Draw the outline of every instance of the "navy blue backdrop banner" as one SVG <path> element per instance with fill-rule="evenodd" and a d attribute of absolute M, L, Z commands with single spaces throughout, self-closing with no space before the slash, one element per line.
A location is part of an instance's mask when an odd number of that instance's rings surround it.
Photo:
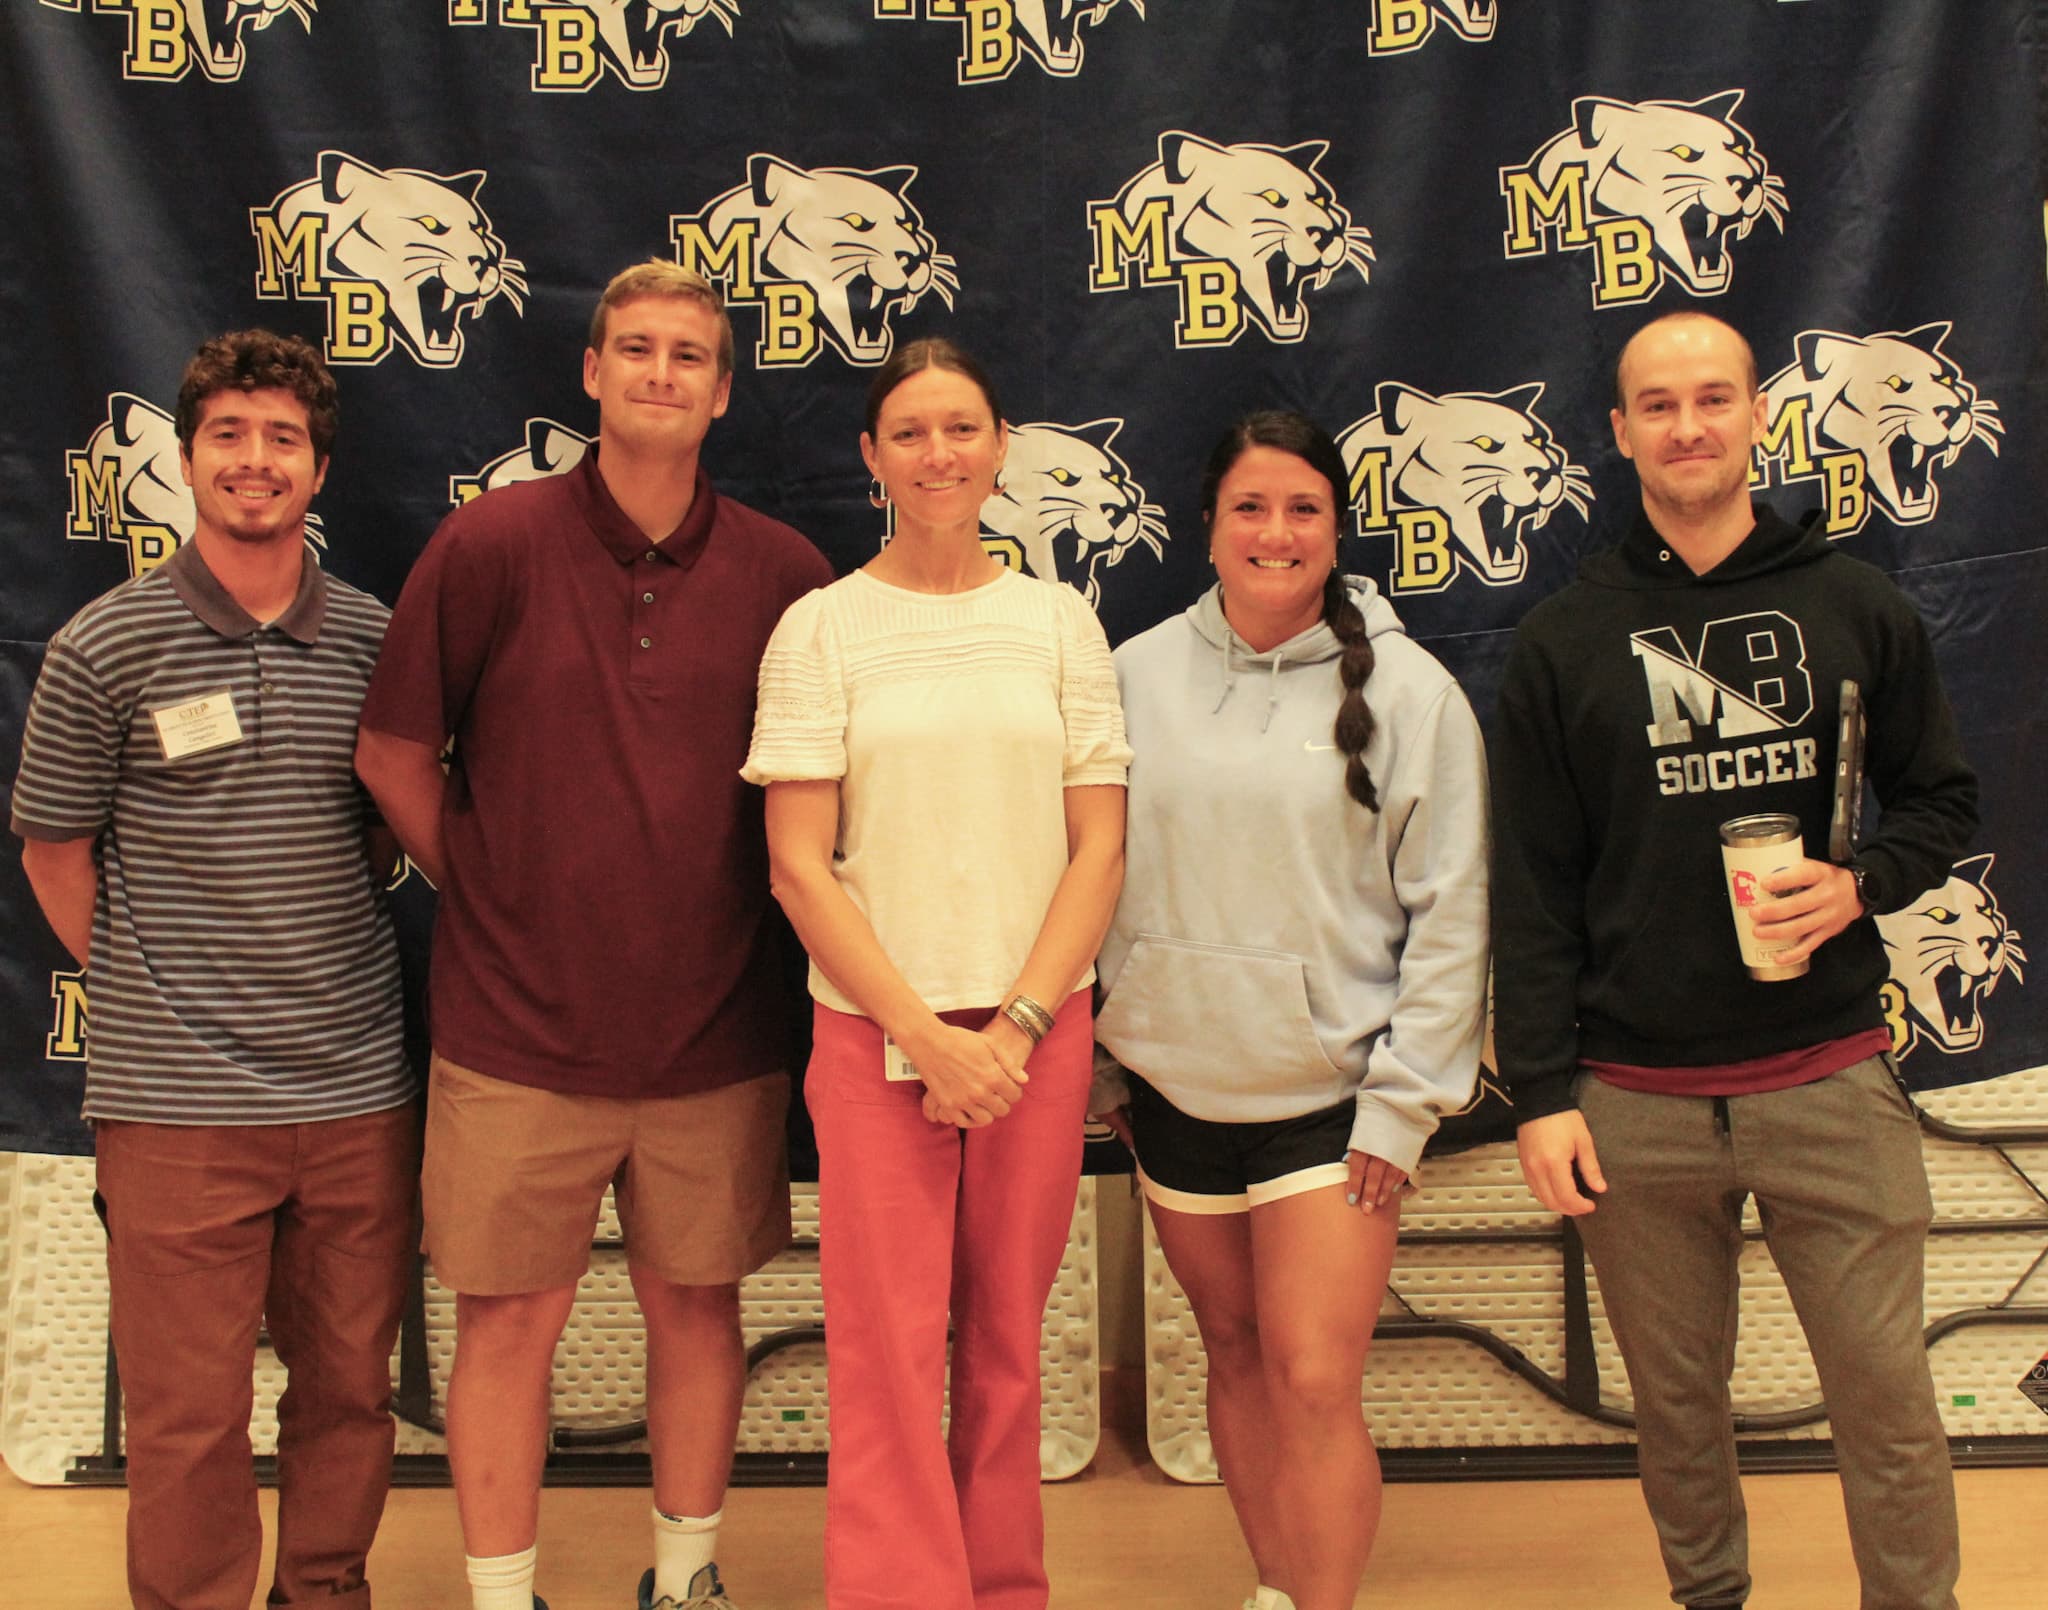
<path fill-rule="evenodd" d="M 1699 307 L 1751 336 L 1770 402 L 1756 495 L 1789 512 L 1821 507 L 1831 538 L 1895 576 L 1927 617 L 1983 790 L 1983 835 L 1946 884 L 1882 925 L 1895 962 L 1886 1005 L 1909 1078 L 1930 1087 L 2048 1062 L 2048 989 L 2026 980 L 2023 939 L 2048 923 L 2047 576 L 2040 0 L 1146 0 L 5 0 L 0 6 L 0 396 L 0 786 L 11 787 L 24 709 L 47 639 L 86 601 L 163 561 L 192 527 L 169 414 L 183 362 L 203 336 L 260 323 L 321 343 L 342 384 L 343 429 L 312 537 L 331 571 L 390 600 L 444 511 L 483 489 L 573 464 L 596 427 L 579 364 L 594 295 L 613 270 L 653 255 L 695 266 L 724 287 L 740 344 L 733 404 L 706 451 L 720 486 L 807 531 L 843 571 L 883 540 L 856 447 L 863 388 L 897 342 L 944 331 L 985 356 L 1017 431 L 986 539 L 1007 561 L 1080 587 L 1117 641 L 1184 606 L 1205 583 L 1197 467 L 1223 424 L 1249 406 L 1299 406 L 1339 434 L 1352 475 L 1342 558 L 1377 581 L 1489 719 L 1510 629 L 1636 501 L 1606 418 L 1617 346 L 1648 315 Z M 88 998 L 8 854 L 0 857 L 0 1147 L 77 1152 Z M 432 896 L 412 881 L 397 892 L 417 951 Z"/>

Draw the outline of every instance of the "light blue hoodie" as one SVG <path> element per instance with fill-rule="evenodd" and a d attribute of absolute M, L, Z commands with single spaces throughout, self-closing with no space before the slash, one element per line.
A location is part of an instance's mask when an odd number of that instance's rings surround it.
<path fill-rule="evenodd" d="M 1338 638 L 1324 623 L 1257 655 L 1228 627 L 1216 587 L 1178 616 L 1127 642 L 1114 655 L 1134 762 L 1130 773 L 1125 884 L 1097 967 L 1103 991 L 1097 1040 L 1182 1110 L 1204 1120 L 1243 1122 L 1297 1117 L 1356 1096 L 1350 1146 L 1412 1173 L 1440 1115 L 1470 1100 L 1482 1046 L 1488 959 L 1486 780 L 1481 732 L 1457 683 L 1405 630 L 1368 578 L 1346 578 L 1373 642 L 1377 664 L 1364 689 L 1378 726 L 1364 756 L 1381 802 L 1371 813 L 1350 798 L 1332 731 L 1341 696 Z M 1099 1112 L 1119 1101 L 1113 1074 L 1090 1104 Z"/>

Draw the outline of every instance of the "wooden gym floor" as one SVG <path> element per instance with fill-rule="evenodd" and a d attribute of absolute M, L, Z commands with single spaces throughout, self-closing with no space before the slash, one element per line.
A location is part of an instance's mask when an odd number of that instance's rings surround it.
<path fill-rule="evenodd" d="M 1633 1480 L 1390 1485 L 1375 1557 L 1358 1603 L 1411 1610 L 1650 1610 L 1669 1603 L 1648 1522 Z M 1252 1582 L 1222 1489 L 1176 1485 L 1143 1458 L 1141 1439 L 1109 1430 L 1094 1465 L 1076 1479 L 1044 1488 L 1053 1610 L 1235 1610 Z M 122 1490 L 33 1488 L 0 1471 L 0 1604 L 24 1610 L 113 1610 L 124 1604 Z M 1836 1483 L 1832 1475 L 1775 1475 L 1748 1480 L 1756 1610 L 1850 1610 L 1858 1597 Z M 539 1588 L 554 1610 L 630 1610 L 635 1582 L 648 1561 L 648 1497 L 644 1489 L 550 1488 L 543 1497 Z M 1965 1560 L 1959 1599 L 1966 1610 L 2040 1610 L 2048 1599 L 2048 1469 L 1958 1472 Z M 731 1493 L 719 1555 L 740 1610 L 816 1610 L 822 1603 L 818 1544 L 825 1502 L 822 1488 L 748 1489 Z M 453 1494 L 445 1489 L 394 1490 L 370 1566 L 378 1610 L 467 1610 Z M 275 1494 L 262 1494 L 268 1531 Z"/>

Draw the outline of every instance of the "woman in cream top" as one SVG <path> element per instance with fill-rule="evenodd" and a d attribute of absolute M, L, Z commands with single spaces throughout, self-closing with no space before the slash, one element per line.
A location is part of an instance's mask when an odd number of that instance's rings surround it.
<path fill-rule="evenodd" d="M 929 339 L 902 348 L 874 379 L 861 444 L 880 502 L 895 508 L 894 536 L 868 565 L 789 608 L 764 657 L 748 779 L 765 785 L 774 890 L 810 953 L 816 1027 L 805 1092 L 818 1137 L 832 1448 L 824 1554 L 828 1609 L 1041 1610 L 1047 1600 L 1039 1500 L 1039 1343 L 1042 1312 L 1070 1233 L 1090 1072 L 1092 963 L 1120 887 L 1127 749 L 1107 643 L 1091 610 L 1073 589 L 1006 570 L 980 543 L 979 515 L 1003 463 L 1007 431 L 987 376 L 951 343 Z M 942 1435 L 951 1318 L 951 1428 Z"/>

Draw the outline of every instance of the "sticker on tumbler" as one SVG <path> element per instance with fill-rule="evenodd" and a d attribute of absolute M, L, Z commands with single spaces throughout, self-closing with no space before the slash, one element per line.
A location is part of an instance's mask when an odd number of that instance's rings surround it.
<path fill-rule="evenodd" d="M 1785 965 L 1776 959 L 1793 946 L 1789 942 L 1770 945 L 1759 942 L 1752 927 L 1757 908 L 1778 898 L 1765 885 L 1769 875 L 1805 859 L 1798 818 L 1785 814 L 1768 813 L 1735 818 L 1721 824 L 1719 830 L 1727 890 L 1742 959 L 1752 978 L 1768 982 L 1805 975 L 1811 965 L 1805 960 Z"/>

